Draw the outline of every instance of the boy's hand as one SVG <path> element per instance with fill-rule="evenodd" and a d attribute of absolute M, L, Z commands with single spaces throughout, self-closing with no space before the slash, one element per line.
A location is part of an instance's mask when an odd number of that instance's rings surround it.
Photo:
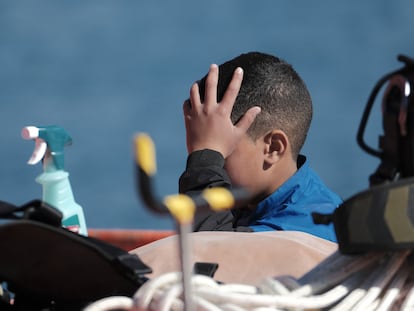
<path fill-rule="evenodd" d="M 214 150 L 220 152 L 225 159 L 233 152 L 241 138 L 247 131 L 260 111 L 260 107 L 251 107 L 235 126 L 230 119 L 232 109 L 240 89 L 243 76 L 243 71 L 240 67 L 235 70 L 233 77 L 220 103 L 217 102 L 218 66 L 213 64 L 210 68 L 206 81 L 205 90 L 204 103 L 201 102 L 198 85 L 197 83 L 193 84 L 190 91 L 190 102 L 186 101 L 183 108 L 185 121 L 187 146 L 188 153 L 199 150 L 206 149 Z"/>

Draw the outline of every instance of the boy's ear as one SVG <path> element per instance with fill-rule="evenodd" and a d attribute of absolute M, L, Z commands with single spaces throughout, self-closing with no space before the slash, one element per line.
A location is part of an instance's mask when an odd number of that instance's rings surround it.
<path fill-rule="evenodd" d="M 289 145 L 289 141 L 287 135 L 283 131 L 279 130 L 274 130 L 264 135 L 265 151 L 265 160 L 268 164 L 272 164 L 278 161 L 282 157 L 286 154 Z"/>

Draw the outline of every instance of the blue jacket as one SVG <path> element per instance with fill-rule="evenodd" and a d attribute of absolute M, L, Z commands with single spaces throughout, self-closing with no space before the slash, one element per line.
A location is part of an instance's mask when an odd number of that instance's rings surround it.
<path fill-rule="evenodd" d="M 248 226 L 255 231 L 285 230 L 302 231 L 333 241 L 337 241 L 334 232 L 333 225 L 322 225 L 314 224 L 311 213 L 318 212 L 326 214 L 331 214 L 342 201 L 340 197 L 326 186 L 315 172 L 310 168 L 307 159 L 302 156 L 303 163 L 294 175 L 289 179 L 271 195 L 258 204 L 253 214 L 249 216 Z"/>
<path fill-rule="evenodd" d="M 298 171 L 272 194 L 258 204 L 257 208 L 253 211 L 247 208 L 238 208 L 231 211 L 215 212 L 200 211 L 196 214 L 193 231 L 260 231 L 283 230 L 292 230 L 306 232 L 331 241 L 336 241 L 333 225 L 320 225 L 314 224 L 311 213 L 316 212 L 330 214 L 342 201 L 339 196 L 329 189 L 309 166 L 304 156 L 298 156 Z M 224 159 L 220 153 L 210 150 L 201 150 L 189 155 L 185 172 L 181 176 L 179 182 L 179 192 L 191 195 L 197 194 L 208 187 L 224 187 L 231 188 L 231 182 L 224 168 Z"/>

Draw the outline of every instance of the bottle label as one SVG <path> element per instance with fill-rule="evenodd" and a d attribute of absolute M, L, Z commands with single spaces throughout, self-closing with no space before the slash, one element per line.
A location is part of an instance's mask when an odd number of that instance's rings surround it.
<path fill-rule="evenodd" d="M 64 227 L 71 231 L 79 234 L 80 232 L 80 223 L 78 215 L 74 215 L 62 221 L 63 227 Z"/>

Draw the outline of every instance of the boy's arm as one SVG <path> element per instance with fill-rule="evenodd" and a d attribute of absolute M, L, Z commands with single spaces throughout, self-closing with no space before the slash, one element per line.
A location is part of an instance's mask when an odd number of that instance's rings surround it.
<path fill-rule="evenodd" d="M 206 149 L 193 152 L 188 156 L 186 169 L 179 179 L 179 192 L 189 195 L 196 195 L 208 187 L 220 187 L 231 188 L 230 180 L 226 172 L 223 168 L 224 164 L 224 158 L 219 152 L 212 150 Z M 193 227 L 194 231 L 233 231 L 233 216 L 231 211 L 218 212 L 208 211 L 197 211 L 195 217 Z"/>
<path fill-rule="evenodd" d="M 231 185 L 230 179 L 224 169 L 224 158 L 219 152 L 208 149 L 196 151 L 190 154 L 187 159 L 186 170 L 181 176 L 179 182 L 179 192 L 190 194 L 193 192 L 200 192 L 208 187 L 224 187 L 230 189 Z"/>

